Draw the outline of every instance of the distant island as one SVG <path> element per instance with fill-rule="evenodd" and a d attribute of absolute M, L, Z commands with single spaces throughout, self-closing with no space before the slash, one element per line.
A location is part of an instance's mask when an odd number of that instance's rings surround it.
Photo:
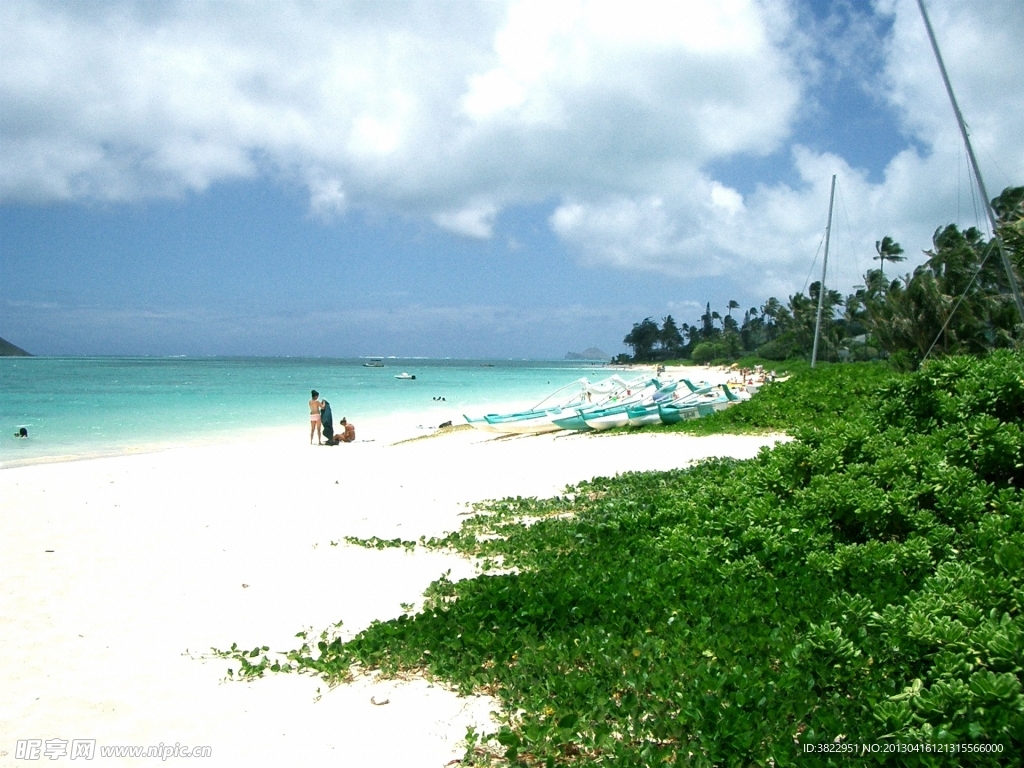
<path fill-rule="evenodd" d="M 565 356 L 565 360 L 609 360 L 613 357 L 596 347 L 592 347 L 580 352 L 567 352 Z"/>
<path fill-rule="evenodd" d="M 0 337 L 0 356 L 31 356 L 33 355 Z"/>

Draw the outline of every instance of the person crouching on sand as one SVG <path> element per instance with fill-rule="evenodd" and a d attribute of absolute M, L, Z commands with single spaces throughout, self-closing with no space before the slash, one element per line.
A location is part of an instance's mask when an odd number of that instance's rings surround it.
<path fill-rule="evenodd" d="M 319 394 L 316 390 L 312 390 L 309 404 L 311 429 L 310 434 L 310 443 L 312 444 L 314 433 L 316 434 L 318 444 L 322 444 L 321 426 L 322 426 L 321 414 L 323 407 L 323 402 L 319 400 Z"/>
<path fill-rule="evenodd" d="M 354 425 L 347 422 L 347 418 L 343 417 L 340 422 L 340 426 L 344 429 L 340 436 L 341 442 L 353 442 L 356 438 Z"/>
<path fill-rule="evenodd" d="M 339 425 L 342 431 L 333 437 L 333 443 L 336 444 L 353 442 L 356 438 L 355 429 L 353 424 L 348 423 L 346 418 L 343 416 L 339 423 Z"/>

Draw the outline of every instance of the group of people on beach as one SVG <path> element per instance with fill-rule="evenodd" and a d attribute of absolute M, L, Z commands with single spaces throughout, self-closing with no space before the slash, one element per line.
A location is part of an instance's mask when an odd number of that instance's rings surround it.
<path fill-rule="evenodd" d="M 325 399 L 321 400 L 318 391 L 312 389 L 309 404 L 311 429 L 310 434 L 311 445 L 315 434 L 319 445 L 334 445 L 353 442 L 356 438 L 354 425 L 348 422 L 346 417 L 342 417 L 339 423 L 340 432 L 336 434 L 333 427 L 333 418 L 330 405 Z"/>
<path fill-rule="evenodd" d="M 773 382 L 777 376 L 774 370 L 766 372 L 761 365 L 757 365 L 752 369 L 743 367 L 736 370 L 738 366 L 732 365 L 733 370 L 732 373 L 740 375 L 737 383 L 749 385 L 768 383 Z"/>

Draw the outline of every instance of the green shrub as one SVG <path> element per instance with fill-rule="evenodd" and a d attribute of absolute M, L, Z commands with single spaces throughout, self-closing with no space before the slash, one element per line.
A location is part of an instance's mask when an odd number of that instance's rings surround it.
<path fill-rule="evenodd" d="M 791 341 L 782 339 L 767 342 L 758 348 L 757 351 L 758 356 L 768 360 L 777 361 L 782 361 L 794 356 L 797 352 L 796 346 Z"/>
<path fill-rule="evenodd" d="M 1011 765 L 1024 753 L 1024 437 L 1024 358 L 1003 352 L 984 360 L 947 359 L 882 384 L 865 408 L 823 425 L 808 417 L 794 439 L 748 461 L 712 460 L 687 470 L 592 480 L 551 499 L 507 499 L 481 505 L 462 530 L 429 545 L 449 547 L 514 570 L 454 583 L 436 582 L 423 613 L 375 624 L 346 644 L 324 638 L 272 662 L 262 647 L 248 653 L 229 652 L 249 677 L 275 667 L 345 680 L 353 664 L 390 673 L 422 670 L 467 692 L 486 691 L 499 697 L 509 715 L 496 734 L 471 736 L 466 760 L 530 766 L 778 765 L 847 764 L 850 755 L 808 755 L 806 750 L 837 743 L 1001 750 L 948 753 L 909 751 L 868 756 L 873 765 Z M 842 374 L 822 372 L 823 392 Z M 819 407 L 814 388 L 804 407 Z"/>
<path fill-rule="evenodd" d="M 880 401 L 879 387 L 897 375 L 882 363 L 820 364 L 812 370 L 807 363 L 800 362 L 790 368 L 794 372 L 788 380 L 762 386 L 756 397 L 711 416 L 670 426 L 655 425 L 646 429 L 658 430 L 683 431 L 694 434 L 712 434 L 726 432 L 791 431 L 811 425 L 821 426 L 840 419 L 854 418 L 876 409 Z"/>
<path fill-rule="evenodd" d="M 723 344 L 715 342 L 701 342 L 695 346 L 691 354 L 692 360 L 699 364 L 711 363 L 714 359 L 725 358 L 727 354 L 726 348 Z"/>

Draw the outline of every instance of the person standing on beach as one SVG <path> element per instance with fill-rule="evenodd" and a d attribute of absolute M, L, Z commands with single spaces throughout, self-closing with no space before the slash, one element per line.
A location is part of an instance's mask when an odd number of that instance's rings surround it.
<path fill-rule="evenodd" d="M 310 432 L 310 443 L 312 444 L 314 432 L 316 434 L 318 444 L 322 444 L 321 427 L 321 413 L 323 409 L 323 402 L 319 400 L 319 393 L 315 390 L 311 390 L 311 399 L 309 402 L 311 431 Z"/>

